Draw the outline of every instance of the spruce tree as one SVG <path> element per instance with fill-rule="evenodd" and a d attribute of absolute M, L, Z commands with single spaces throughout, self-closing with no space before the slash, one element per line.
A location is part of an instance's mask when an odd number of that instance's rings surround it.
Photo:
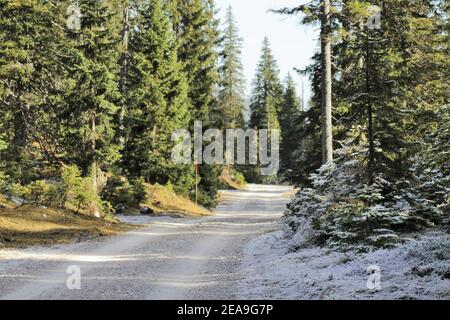
<path fill-rule="evenodd" d="M 322 149 L 317 147 L 321 145 L 321 94 L 321 67 L 320 54 L 316 54 L 313 58 L 313 63 L 302 72 L 309 74 L 312 88 L 312 96 L 309 102 L 309 108 L 305 111 L 300 113 L 298 121 L 298 128 L 296 134 L 298 138 L 296 150 L 292 156 L 293 157 L 292 170 L 285 173 L 286 178 L 294 185 L 302 187 L 309 187 L 311 183 L 309 176 L 322 166 Z"/>
<path fill-rule="evenodd" d="M 113 118 L 117 112 L 117 102 L 120 97 L 118 89 L 118 78 L 116 45 L 111 31 L 112 15 L 108 10 L 106 4 L 101 1 L 87 0 L 80 0 L 78 4 L 81 12 L 80 29 L 68 30 L 69 43 L 68 54 L 65 64 L 68 68 L 67 74 L 72 84 L 63 118 L 61 119 L 62 125 L 66 127 L 64 140 L 69 160 L 82 168 L 84 173 L 92 175 L 94 190 L 98 190 L 97 179 L 100 170 L 104 170 L 119 159 L 118 145 L 114 143 L 115 128 Z"/>
<path fill-rule="evenodd" d="M 281 129 L 281 134 L 282 140 L 280 153 L 281 161 L 281 172 L 284 172 L 295 169 L 293 163 L 298 154 L 299 142 L 302 138 L 299 134 L 301 131 L 301 127 L 302 123 L 301 118 L 302 113 L 300 109 L 300 101 L 295 88 L 295 84 L 292 76 L 288 74 L 283 95 L 283 100 L 280 115 L 279 117 Z"/>
<path fill-rule="evenodd" d="M 282 102 L 282 87 L 279 78 L 279 71 L 270 47 L 269 39 L 266 37 L 264 40 L 262 50 L 261 57 L 257 67 L 255 78 L 253 82 L 253 86 L 250 107 L 251 112 L 250 127 L 252 128 L 265 129 L 279 129 L 280 127 L 278 116 Z"/>
<path fill-rule="evenodd" d="M 271 50 L 268 38 L 266 37 L 263 43 L 261 57 L 257 67 L 255 78 L 253 84 L 250 106 L 251 115 L 250 120 L 249 127 L 256 130 L 267 129 L 269 132 L 269 142 L 271 129 L 280 129 L 279 116 L 283 100 L 281 83 L 279 79 L 279 71 L 274 57 Z M 247 166 L 243 168 L 246 181 L 257 183 L 273 182 L 273 177 L 265 177 L 260 174 L 261 166 Z"/>
<path fill-rule="evenodd" d="M 193 128 L 194 121 L 202 121 L 204 130 L 214 127 L 211 121 L 213 108 L 217 103 L 215 95 L 218 83 L 218 57 L 217 50 L 219 39 L 218 21 L 215 17 L 215 5 L 214 0 L 177 0 L 169 2 L 171 6 L 171 18 L 178 41 L 178 54 L 183 70 L 187 76 L 189 105 L 189 109 L 191 117 L 190 128 Z M 202 202 L 214 203 L 219 185 L 219 177 L 222 171 L 221 166 L 211 165 L 199 165 L 200 181 L 200 191 L 204 196 Z"/>
<path fill-rule="evenodd" d="M 8 163 L 6 170 L 12 179 L 27 183 L 38 176 L 46 159 L 39 157 L 48 155 L 49 143 L 49 107 L 53 100 L 52 93 L 58 86 L 58 75 L 56 71 L 58 63 L 56 52 L 62 34 L 60 29 L 55 27 L 61 20 L 59 15 L 61 12 L 58 1 L 11 1 L 1 0 L 0 5 L 0 114 L 2 120 L 0 124 L 2 138 L 6 143 L 2 158 Z"/>
<path fill-rule="evenodd" d="M 411 164 L 411 155 L 418 152 L 415 146 L 421 144 L 420 129 L 421 122 L 416 119 L 427 117 L 432 109 L 444 104 L 441 81 L 432 81 L 430 76 L 443 79 L 442 51 L 445 47 L 442 41 L 445 36 L 442 32 L 443 11 L 438 4 L 431 4 L 420 1 L 376 1 L 371 4 L 363 1 L 343 1 L 339 7 L 342 9 L 334 14 L 335 42 L 333 49 L 337 74 L 334 78 L 335 128 L 336 141 L 344 141 L 351 135 L 355 144 L 360 144 L 367 148 L 365 175 L 368 182 L 373 181 L 374 177 L 381 174 L 392 179 L 407 178 Z M 303 139 L 307 145 L 317 136 L 317 114 L 322 92 L 321 88 L 320 57 L 316 56 L 314 63 L 307 69 L 312 77 L 313 96 L 306 126 L 310 128 L 305 134 Z M 298 170 L 313 173 L 320 165 L 313 158 L 314 151 L 310 150 L 299 157 Z M 368 21 L 371 16 L 370 7 L 373 3 L 382 9 L 380 28 L 369 28 Z M 319 8 L 312 4 L 290 10 L 284 9 L 283 13 L 313 12 Z M 314 16 L 306 14 L 302 20 L 306 23 L 314 20 Z M 300 174 L 297 179 L 305 181 L 306 175 Z M 436 92 L 433 99 L 429 96 L 429 92 Z M 429 123 L 423 122 L 425 127 Z"/>
<path fill-rule="evenodd" d="M 231 6 L 227 10 L 225 25 L 221 46 L 220 59 L 221 57 L 219 90 L 217 107 L 214 113 L 215 118 L 214 121 L 218 127 L 223 129 L 230 128 L 244 128 L 244 117 L 243 115 L 245 107 L 245 82 L 243 74 L 243 68 L 241 60 L 242 40 L 239 36 L 239 31 L 236 25 Z"/>
<path fill-rule="evenodd" d="M 134 13 L 140 2 L 136 0 L 128 0 L 124 1 L 120 0 L 106 0 L 110 11 L 113 15 L 111 32 L 116 40 L 116 49 L 118 53 L 119 91 L 121 95 L 121 99 L 118 102 L 118 109 L 115 118 L 115 124 L 117 127 L 115 141 L 123 147 L 125 136 L 125 115 L 127 111 L 127 107 L 126 103 L 128 94 L 128 78 L 129 74 L 128 70 L 130 61 L 130 51 L 129 49 L 130 35 L 136 22 L 136 17 Z"/>
<path fill-rule="evenodd" d="M 333 81 L 332 62 L 332 45 L 335 27 L 336 11 L 341 6 L 341 1 L 333 2 L 329 0 L 315 0 L 307 3 L 299 5 L 293 8 L 284 8 L 272 11 L 276 13 L 290 15 L 299 14 L 303 14 L 302 21 L 303 24 L 313 24 L 320 21 L 320 55 L 315 58 L 319 58 L 320 86 L 321 122 L 321 137 L 322 159 L 322 165 L 333 161 L 333 128 L 332 109 L 333 99 L 332 85 Z"/>
<path fill-rule="evenodd" d="M 337 245 L 343 248 L 366 248 L 362 245 L 391 247 L 402 238 L 401 231 L 430 227 L 445 221 L 445 213 L 448 208 L 448 166 L 444 160 L 449 153 L 441 148 L 448 143 L 448 118 L 444 114 L 448 113 L 448 96 L 444 93 L 448 88 L 444 69 L 448 71 L 448 59 L 443 58 L 448 47 L 448 34 L 444 31 L 446 18 L 442 2 L 412 1 L 342 1 L 339 11 L 334 14 L 335 24 L 338 28 L 332 50 L 337 73 L 334 78 L 335 120 L 335 136 L 341 147 L 336 150 L 336 160 L 334 165 L 323 166 L 317 174 L 310 175 L 313 189 L 306 190 L 298 196 L 296 214 L 304 215 L 317 204 L 314 221 L 310 221 L 319 232 L 318 237 L 331 245 Z M 312 74 L 314 95 L 305 126 L 311 126 L 310 137 L 317 140 L 319 120 L 316 116 L 321 95 L 320 84 L 321 80 L 320 63 L 318 57 L 308 69 Z M 374 27 L 368 23 L 372 16 L 371 7 L 375 3 L 381 10 L 381 23 Z M 311 158 L 299 156 L 298 163 L 307 165 Z M 306 176 L 304 170 L 297 178 Z M 316 202 L 322 197 L 328 201 Z"/>
<path fill-rule="evenodd" d="M 370 18 L 369 4 L 356 1 L 345 2 L 345 6 L 339 16 L 342 38 L 335 47 L 337 59 L 336 64 L 341 71 L 335 83 L 338 90 L 336 97 L 338 106 L 337 123 L 337 134 L 340 139 L 344 139 L 351 126 L 363 126 L 365 135 L 355 138 L 355 143 L 366 144 L 368 149 L 367 160 L 367 180 L 372 183 L 376 175 L 382 175 L 386 178 L 394 180 L 409 178 L 412 156 L 416 153 L 423 137 L 420 133 L 422 123 L 417 118 L 427 118 L 426 114 L 443 105 L 441 85 L 431 80 L 430 75 L 436 79 L 445 77 L 439 70 L 443 67 L 438 57 L 442 55 L 442 36 L 437 15 L 433 14 L 437 8 L 433 5 L 418 1 L 403 2 L 389 1 L 375 3 L 383 8 L 381 25 L 377 28 L 369 28 L 366 22 Z M 437 93 L 432 101 L 429 97 L 425 87 Z"/>
<path fill-rule="evenodd" d="M 182 64 L 182 70 L 186 73 L 188 84 L 188 93 L 190 105 L 191 116 L 191 125 L 196 121 L 203 121 L 206 128 L 210 117 L 209 113 L 215 102 L 214 91 L 218 81 L 218 71 L 217 64 L 218 56 L 216 51 L 219 40 L 218 22 L 215 17 L 215 8 L 213 0 L 178 0 L 171 1 L 172 21 L 178 42 L 178 53 L 179 59 Z"/>
<path fill-rule="evenodd" d="M 172 133 L 177 129 L 189 128 L 189 106 L 187 81 L 182 70 L 182 64 L 178 62 L 176 40 L 162 0 L 150 0 L 140 7 L 138 13 L 139 21 L 135 30 L 131 36 L 130 45 L 129 88 L 127 104 L 129 108 L 125 120 L 127 131 L 123 162 L 123 166 L 129 176 L 137 178 L 144 177 L 147 182 L 165 184 L 170 182 L 180 191 L 186 194 L 194 186 L 192 166 L 183 166 L 172 163 L 171 152 L 174 144 L 171 140 Z"/>

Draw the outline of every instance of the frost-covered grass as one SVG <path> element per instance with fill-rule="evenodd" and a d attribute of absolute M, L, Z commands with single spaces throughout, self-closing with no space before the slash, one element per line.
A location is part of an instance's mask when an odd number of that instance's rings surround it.
<path fill-rule="evenodd" d="M 248 245 L 243 263 L 245 275 L 240 288 L 241 298 L 254 299 L 450 299 L 450 235 L 442 231 L 424 233 L 392 249 L 382 249 L 366 253 L 344 252 L 330 251 L 312 244 L 306 244 L 297 251 L 290 250 L 292 239 L 288 238 L 283 230 L 256 238 Z M 367 283 L 369 276 L 367 269 L 372 266 L 378 266 L 381 271 L 381 290 L 368 290 Z"/>

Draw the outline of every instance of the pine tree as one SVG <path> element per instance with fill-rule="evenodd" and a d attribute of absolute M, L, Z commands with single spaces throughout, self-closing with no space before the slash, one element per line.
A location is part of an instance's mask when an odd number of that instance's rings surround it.
<path fill-rule="evenodd" d="M 322 132 L 321 127 L 321 101 L 322 97 L 321 86 L 321 63 L 320 54 L 316 54 L 312 59 L 313 63 L 301 72 L 304 74 L 309 74 L 313 94 L 309 103 L 309 107 L 305 112 L 300 113 L 298 121 L 298 128 L 296 134 L 298 138 L 296 151 L 293 153 L 292 166 L 293 170 L 286 172 L 286 178 L 293 184 L 300 187 L 311 187 L 310 175 L 320 168 L 322 164 L 322 149 L 317 147 L 321 145 Z"/>
<path fill-rule="evenodd" d="M 195 121 L 203 121 L 206 128 L 208 126 L 209 118 L 209 113 L 215 102 L 214 91 L 218 81 L 217 54 L 216 50 L 219 39 L 218 22 L 214 16 L 215 12 L 214 1 L 210 0 L 178 0 L 171 1 L 172 15 L 172 20 L 178 41 L 178 56 L 188 80 L 188 93 L 192 117 L 191 124 Z"/>
<path fill-rule="evenodd" d="M 449 154 L 440 148 L 448 143 L 448 117 L 444 116 L 449 97 L 443 92 L 448 91 L 443 70 L 448 70 L 448 59 L 443 58 L 448 47 L 448 35 L 444 32 L 445 12 L 441 2 L 411 1 L 394 1 L 342 1 L 341 10 L 334 13 L 337 30 L 333 48 L 335 65 L 337 72 L 334 78 L 335 120 L 335 136 L 341 147 L 335 151 L 337 157 L 334 165 L 326 165 L 310 177 L 313 189 L 304 190 L 295 201 L 297 206 L 293 212 L 295 222 L 290 222 L 294 227 L 300 223 L 295 216 L 308 217 L 318 233 L 317 237 L 341 248 L 361 248 L 362 245 L 391 247 L 402 238 L 401 230 L 416 230 L 420 228 L 435 226 L 445 220 L 445 212 L 449 206 L 448 187 L 448 166 L 442 162 Z M 320 97 L 320 64 L 317 58 L 309 70 L 312 74 L 314 95 L 308 122 L 315 125 L 309 136 L 317 140 L 318 117 L 313 117 L 312 109 L 317 114 Z M 377 5 L 382 9 L 381 24 L 375 28 L 370 28 L 371 4 Z M 308 164 L 307 158 L 299 157 L 299 163 Z M 298 175 L 304 177 L 304 171 Z"/>
<path fill-rule="evenodd" d="M 214 114 L 215 118 L 214 122 L 217 123 L 218 127 L 223 129 L 230 128 L 244 128 L 244 119 L 243 115 L 245 107 L 245 81 L 243 75 L 243 68 L 241 60 L 241 54 L 242 40 L 239 36 L 239 31 L 235 22 L 231 6 L 227 10 L 225 25 L 221 47 L 220 58 L 221 56 L 220 77 L 218 100 L 218 104 Z"/>
<path fill-rule="evenodd" d="M 178 190 L 186 194 L 193 185 L 193 176 L 192 167 L 180 166 L 171 162 L 171 154 L 173 143 L 170 138 L 176 129 L 188 128 L 190 120 L 188 106 L 188 89 L 186 79 L 181 64 L 178 60 L 176 42 L 167 13 L 161 0 L 150 0 L 138 10 L 139 20 L 136 30 L 132 33 L 130 41 L 129 96 L 127 104 L 129 108 L 126 118 L 127 138 L 124 152 L 123 166 L 130 177 L 144 177 L 148 182 L 164 184 L 169 182 L 176 186 Z"/>
<path fill-rule="evenodd" d="M 49 106 L 53 100 L 51 92 L 57 87 L 58 74 L 55 70 L 58 66 L 56 53 L 62 30 L 55 28 L 55 24 L 62 23 L 58 16 L 61 11 L 56 1 L 1 1 L 0 3 L 0 77 L 0 115 L 2 119 L 0 126 L 6 149 L 2 155 L 2 159 L 8 163 L 6 170 L 12 179 L 28 183 L 41 171 L 45 158 L 35 161 L 31 158 L 38 158 L 48 150 L 48 120 Z"/>
<path fill-rule="evenodd" d="M 321 48 L 319 57 L 320 75 L 320 94 L 321 116 L 321 136 L 322 158 L 322 165 L 333 161 L 333 133 L 332 110 L 333 99 L 332 86 L 333 77 L 332 68 L 332 44 L 333 40 L 336 8 L 340 6 L 340 1 L 333 3 L 329 0 L 315 0 L 292 8 L 284 8 L 272 11 L 276 13 L 290 15 L 303 14 L 302 21 L 303 24 L 313 24 L 320 21 L 320 44 Z"/>
<path fill-rule="evenodd" d="M 133 21 L 131 14 L 137 4 L 135 0 L 128 0 L 124 1 L 118 0 L 105 0 L 112 15 L 111 30 L 116 43 L 116 49 L 118 53 L 118 60 L 117 62 L 119 66 L 118 71 L 119 73 L 118 78 L 119 90 L 121 98 L 117 103 L 118 109 L 114 121 L 117 128 L 115 140 L 119 144 L 123 146 L 125 136 L 125 130 L 124 126 L 125 114 L 127 110 L 126 103 L 128 92 L 128 77 L 129 55 L 129 42 Z"/>
<path fill-rule="evenodd" d="M 280 127 L 278 116 L 280 110 L 282 99 L 282 87 L 279 78 L 279 71 L 274 57 L 271 50 L 268 38 L 264 38 L 261 57 L 257 67 L 255 78 L 253 82 L 253 88 L 250 106 L 251 114 L 250 127 L 261 129 L 279 129 Z"/>
<path fill-rule="evenodd" d="M 80 29 L 69 30 L 70 46 L 68 50 L 69 57 L 64 63 L 68 67 L 67 74 L 72 84 L 72 90 L 67 100 L 67 105 L 61 122 L 65 129 L 65 135 L 64 140 L 70 161 L 79 165 L 85 174 L 89 173 L 92 175 L 94 190 L 98 189 L 97 181 L 98 173 L 117 161 L 119 157 L 118 146 L 114 142 L 115 129 L 113 118 L 117 112 L 116 102 L 121 98 L 118 89 L 118 78 L 116 45 L 111 30 L 112 16 L 103 1 L 79 0 L 79 7 L 81 12 Z"/>
<path fill-rule="evenodd" d="M 302 113 L 300 109 L 300 103 L 292 76 L 288 74 L 283 95 L 283 100 L 279 118 L 280 122 L 282 143 L 281 144 L 281 170 L 282 174 L 288 170 L 295 170 L 293 161 L 298 157 L 299 142 L 302 138 L 299 134 L 301 131 L 302 120 L 301 119 Z"/>
<path fill-rule="evenodd" d="M 211 113 L 217 103 L 215 95 L 218 83 L 218 58 L 217 49 L 219 41 L 218 21 L 215 17 L 215 5 L 213 0 L 178 0 L 170 2 L 171 6 L 171 18 L 178 41 L 178 54 L 188 81 L 189 110 L 191 115 L 190 128 L 193 128 L 194 121 L 202 121 L 205 130 L 213 127 Z M 200 181 L 200 192 L 206 197 L 201 197 L 207 202 L 214 203 L 219 185 L 219 177 L 222 171 L 221 166 L 209 166 L 199 165 Z"/>
<path fill-rule="evenodd" d="M 251 115 L 250 120 L 249 127 L 257 130 L 265 129 L 269 130 L 269 142 L 270 140 L 270 130 L 280 129 L 280 125 L 278 116 L 282 105 L 283 99 L 282 85 L 279 79 L 279 72 L 276 61 L 271 50 L 268 38 L 266 37 L 263 43 L 261 57 L 257 67 L 255 78 L 253 82 L 252 94 L 250 104 Z M 264 177 L 260 175 L 260 166 L 247 166 L 242 169 L 244 173 L 246 180 L 253 183 L 263 183 L 274 182 L 274 177 Z"/>

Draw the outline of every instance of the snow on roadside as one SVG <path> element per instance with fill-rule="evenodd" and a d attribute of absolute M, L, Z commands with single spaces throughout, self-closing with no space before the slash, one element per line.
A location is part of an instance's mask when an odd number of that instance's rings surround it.
<path fill-rule="evenodd" d="M 274 233 L 264 235 L 251 241 L 246 248 L 243 263 L 244 277 L 242 281 L 240 290 L 242 299 L 389 299 L 450 299 L 450 235 L 443 232 L 433 232 L 425 234 L 418 239 L 412 239 L 407 243 L 390 250 L 378 250 L 373 252 L 360 254 L 352 253 L 333 252 L 319 247 L 309 247 L 301 249 L 297 252 L 289 252 L 289 241 L 284 238 L 282 230 Z M 366 286 L 369 275 L 367 269 L 372 266 L 378 266 L 380 270 L 381 290 L 371 290 Z"/>

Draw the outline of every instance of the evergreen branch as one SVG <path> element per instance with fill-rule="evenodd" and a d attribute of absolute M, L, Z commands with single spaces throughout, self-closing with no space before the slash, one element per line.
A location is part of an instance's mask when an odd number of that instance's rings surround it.
<path fill-rule="evenodd" d="M 271 9 L 267 12 L 273 13 L 285 15 L 292 15 L 300 13 L 304 13 L 307 9 L 308 8 L 308 4 L 304 4 L 306 5 L 301 5 L 293 8 L 289 8 L 285 7 L 280 9 Z"/>

